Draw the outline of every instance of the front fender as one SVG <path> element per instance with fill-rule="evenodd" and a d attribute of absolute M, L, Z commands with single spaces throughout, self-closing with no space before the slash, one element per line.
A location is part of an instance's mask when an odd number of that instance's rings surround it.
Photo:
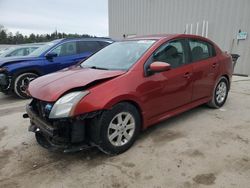
<path fill-rule="evenodd" d="M 144 112 L 140 109 L 143 109 L 143 104 L 136 96 L 129 94 L 124 94 L 126 95 L 121 95 L 110 98 L 105 97 L 101 100 L 102 99 L 97 100 L 97 98 L 89 96 L 87 96 L 78 104 L 74 110 L 73 114 L 75 116 L 91 112 L 95 111 L 104 110 L 108 110 L 112 108 L 115 104 L 122 102 L 130 102 L 136 106 L 138 109 L 139 107 L 140 113 L 144 114 L 142 113 Z"/>
<path fill-rule="evenodd" d="M 40 75 L 44 75 L 43 74 L 42 68 L 38 65 L 29 64 L 23 63 L 16 63 L 18 64 L 13 64 L 9 65 L 6 67 L 8 71 L 9 74 L 13 76 L 18 75 L 22 74 L 20 73 L 29 72 L 34 72 Z"/>
<path fill-rule="evenodd" d="M 110 101 L 109 100 L 103 108 L 106 109 L 108 109 L 112 108 L 115 104 L 123 102 L 131 102 L 131 103 L 136 105 L 136 108 L 137 106 L 140 110 L 142 109 L 142 105 L 143 105 L 139 98 L 136 97 L 136 96 L 128 94 L 126 94 L 124 95 L 118 96 L 114 98 L 113 97 Z"/>

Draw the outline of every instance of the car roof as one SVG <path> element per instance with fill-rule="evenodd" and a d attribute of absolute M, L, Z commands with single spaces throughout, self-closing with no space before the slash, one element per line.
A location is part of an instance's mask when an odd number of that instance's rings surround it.
<path fill-rule="evenodd" d="M 110 39 L 112 38 L 100 37 L 90 37 L 88 38 L 63 38 L 62 41 L 103 41 L 112 42 L 115 40 Z"/>
<path fill-rule="evenodd" d="M 151 35 L 139 36 L 128 38 L 124 40 L 158 40 L 167 39 L 171 40 L 169 39 L 180 38 L 194 38 L 201 39 L 205 40 L 204 39 L 209 41 L 208 39 L 197 35 L 185 34 L 154 34 L 156 35 Z"/>
<path fill-rule="evenodd" d="M 19 44 L 18 46 L 26 47 L 27 46 L 32 46 L 30 47 L 35 46 L 41 46 L 47 43 L 48 42 L 40 42 L 36 43 L 31 43 Z"/>
<path fill-rule="evenodd" d="M 27 48 L 40 47 L 42 46 L 40 45 L 19 45 L 15 46 L 9 47 L 12 48 L 13 47 L 13 49 L 18 49 Z"/>

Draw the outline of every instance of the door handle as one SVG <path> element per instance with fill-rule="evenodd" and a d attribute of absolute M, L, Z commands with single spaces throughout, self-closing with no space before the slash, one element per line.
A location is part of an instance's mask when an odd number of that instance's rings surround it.
<path fill-rule="evenodd" d="M 217 66 L 217 63 L 213 63 L 212 66 L 214 68 L 218 67 Z"/>
<path fill-rule="evenodd" d="M 189 78 L 191 77 L 192 73 L 188 72 L 186 72 L 183 77 L 188 79 Z"/>

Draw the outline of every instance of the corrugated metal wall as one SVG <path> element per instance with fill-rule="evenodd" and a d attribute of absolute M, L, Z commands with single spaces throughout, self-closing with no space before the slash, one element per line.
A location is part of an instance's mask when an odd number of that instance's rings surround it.
<path fill-rule="evenodd" d="M 248 32 L 250 35 L 250 0 L 109 0 L 109 33 L 110 37 L 118 38 L 122 38 L 123 34 L 128 35 L 140 35 L 166 33 L 184 33 L 186 24 L 193 24 L 193 33 L 195 33 L 196 27 L 196 23 L 200 22 L 199 34 L 201 34 L 201 22 L 204 20 L 208 21 L 209 25 L 208 30 L 208 37 L 217 43 L 223 50 L 234 53 L 239 53 L 241 57 L 235 71 L 237 73 L 250 75 L 250 39 L 237 41 L 236 37 L 239 30 Z"/>

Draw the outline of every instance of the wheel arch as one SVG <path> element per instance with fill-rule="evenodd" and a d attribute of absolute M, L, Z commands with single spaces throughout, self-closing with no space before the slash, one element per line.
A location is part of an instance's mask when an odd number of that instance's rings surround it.
<path fill-rule="evenodd" d="M 125 100 L 118 103 L 124 102 L 128 103 L 134 106 L 135 106 L 135 107 L 137 110 L 140 116 L 141 124 L 141 128 L 142 130 L 144 120 L 143 119 L 143 112 L 141 107 L 136 101 L 130 100 Z"/>
<path fill-rule="evenodd" d="M 17 70 L 17 71 L 13 73 L 11 81 L 11 88 L 13 89 L 15 81 L 16 78 L 22 74 L 29 73 L 33 73 L 39 75 L 37 76 L 41 76 L 42 74 L 42 72 L 38 69 L 34 68 L 31 68 L 27 69 L 23 69 Z"/>
<path fill-rule="evenodd" d="M 13 78 L 15 78 L 20 75 L 26 73 L 33 73 L 38 75 L 39 76 L 43 75 L 41 74 L 43 73 L 39 70 L 35 68 L 32 68 L 28 69 L 21 69 L 17 71 L 13 74 Z"/>
<path fill-rule="evenodd" d="M 128 103 L 134 106 L 137 110 L 140 116 L 141 122 L 141 129 L 143 128 L 144 122 L 144 117 L 143 113 L 144 115 L 142 108 L 142 104 L 140 104 L 140 102 L 133 97 L 127 97 L 125 98 L 121 98 L 123 99 L 119 98 L 119 99 L 117 98 L 116 98 L 112 100 L 107 104 L 105 105 L 105 109 L 109 109 L 113 107 L 115 105 L 119 103 Z"/>
<path fill-rule="evenodd" d="M 224 74 L 220 77 L 225 77 L 226 78 L 228 82 L 228 85 L 229 89 L 228 87 L 229 91 L 231 86 L 230 81 L 230 77 L 226 74 Z M 219 77 L 219 79 L 220 79 L 220 78 Z"/>
<path fill-rule="evenodd" d="M 130 99 L 126 98 L 128 99 L 119 100 L 115 100 L 115 99 L 111 101 L 101 110 L 100 109 L 100 113 L 96 115 L 92 118 L 91 117 L 90 121 L 87 123 L 92 126 L 87 126 L 86 132 L 87 130 L 87 132 L 90 136 L 91 141 L 95 144 L 98 145 L 100 144 L 100 139 L 101 129 L 102 125 L 100 120 L 99 122 L 99 118 L 102 117 L 102 113 L 106 110 L 112 109 L 115 105 L 122 103 L 128 103 L 134 106 L 137 110 L 138 111 L 141 123 L 140 130 L 144 129 L 143 128 L 143 116 L 142 109 L 139 103 L 132 99 Z"/>

